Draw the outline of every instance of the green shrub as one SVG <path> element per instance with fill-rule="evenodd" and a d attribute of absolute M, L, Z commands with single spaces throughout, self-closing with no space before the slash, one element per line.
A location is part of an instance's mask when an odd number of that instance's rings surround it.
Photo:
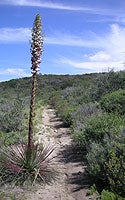
<path fill-rule="evenodd" d="M 84 129 L 82 134 L 83 136 L 82 141 L 81 141 L 84 145 L 88 146 L 90 143 L 95 141 L 95 142 L 99 141 L 98 142 L 102 141 L 102 140 L 106 134 L 110 136 L 110 134 L 118 135 L 116 134 L 118 134 L 121 127 L 124 126 L 125 120 L 124 122 L 124 118 L 118 115 L 112 114 L 113 113 L 107 114 L 109 113 L 104 113 L 99 116 L 94 116 L 87 120 L 85 126 L 84 124 Z"/>
<path fill-rule="evenodd" d="M 74 127 L 77 126 L 77 122 L 79 125 L 79 121 L 81 123 L 83 123 L 87 120 L 85 119 L 92 117 L 94 114 L 94 116 L 97 115 L 97 116 L 101 114 L 102 112 L 97 103 L 95 103 L 89 102 L 91 103 L 86 103 L 85 105 L 85 103 L 78 106 L 76 110 L 73 114 L 72 116 L 73 118 Z"/>
<path fill-rule="evenodd" d="M 125 200 L 125 198 L 121 197 L 118 195 L 112 192 L 105 190 L 104 189 L 101 193 L 101 198 L 99 199 L 104 200 Z"/>
<path fill-rule="evenodd" d="M 62 99 L 66 99 L 68 103 L 69 102 L 71 104 L 80 105 L 86 103 L 91 102 L 90 95 L 89 85 L 87 85 L 89 86 L 87 86 L 83 84 L 82 86 L 82 84 L 80 85 L 69 87 L 68 87 L 62 91 Z M 89 81 L 88 83 L 89 84 Z"/>
<path fill-rule="evenodd" d="M 102 180 L 106 182 L 107 180 L 106 175 L 104 169 L 104 164 L 106 160 L 105 153 L 106 155 L 106 152 L 104 146 L 100 143 L 93 142 L 90 146 L 87 154 L 88 170 L 88 171 L 92 177 L 94 177 L 95 180 Z"/>
<path fill-rule="evenodd" d="M 107 73 L 100 74 L 95 81 L 91 90 L 92 99 L 97 101 L 104 95 L 111 92 L 121 89 L 125 89 L 125 71 L 117 72 L 111 71 Z"/>
<path fill-rule="evenodd" d="M 16 143 L 23 140 L 24 141 L 26 135 L 28 130 L 27 123 L 29 111 L 29 108 L 27 112 L 27 108 L 29 104 L 27 106 L 28 100 L 27 98 L 25 99 L 20 98 L 18 95 L 15 95 L 15 98 L 11 98 L 9 99 L 5 98 L 4 100 L 0 101 L 0 145 L 8 145 Z"/>
<path fill-rule="evenodd" d="M 125 131 L 123 128 L 123 130 L 118 133 L 120 134 L 114 135 L 113 133 L 109 135 L 105 135 L 103 140 L 100 142 L 94 142 L 91 144 L 87 154 L 88 168 L 89 173 L 96 179 L 105 182 L 107 186 L 109 185 L 110 190 L 111 190 L 120 195 L 122 195 L 121 196 L 125 194 Z"/>
<path fill-rule="evenodd" d="M 94 199 L 95 200 L 125 200 L 125 198 L 120 196 L 120 195 L 117 194 L 108 190 L 104 189 L 101 191 L 101 194 L 99 193 L 97 188 L 95 184 L 93 184 L 90 188 L 89 194 L 92 195 L 93 195 Z"/>
<path fill-rule="evenodd" d="M 72 113 L 73 113 L 75 108 L 74 108 L 71 106 L 66 107 L 66 104 L 65 107 L 64 107 L 62 112 L 61 115 L 60 115 L 64 123 L 68 126 L 70 126 L 72 123 Z"/>
<path fill-rule="evenodd" d="M 17 98 L 8 100 L 9 99 L 6 99 L 0 108 L 0 131 L 7 132 L 7 133 L 13 131 L 17 132 L 16 131 L 20 132 L 22 129 L 24 132 L 24 122 L 28 117 L 28 113 L 26 113 L 25 100 L 18 97 Z"/>
<path fill-rule="evenodd" d="M 58 106 L 56 108 L 58 115 L 68 127 L 69 126 L 72 124 L 72 112 L 73 114 L 76 109 L 77 108 L 72 106 L 74 105 L 68 103 L 67 100 L 64 99 L 59 101 L 58 102 L 56 106 Z"/>
<path fill-rule="evenodd" d="M 109 150 L 108 155 L 108 160 L 105 164 L 105 169 L 107 177 L 111 190 L 120 193 L 118 194 L 122 194 L 124 193 L 125 195 L 125 151 L 123 155 L 122 151 L 120 154 L 118 151 L 119 150 L 120 152 L 121 148 L 120 147 L 117 151 L 113 149 L 111 150 Z M 124 147 L 125 149 L 125 144 Z"/>
<path fill-rule="evenodd" d="M 111 112 L 114 111 L 119 113 L 120 114 L 125 114 L 125 90 L 119 90 L 105 95 L 104 96 L 103 95 L 100 102 L 101 108 L 107 111 L 107 112 Z"/>
<path fill-rule="evenodd" d="M 84 145 L 83 135 L 85 127 L 86 121 L 93 116 L 97 116 L 96 117 L 101 115 L 102 113 L 101 109 L 98 106 L 98 104 L 90 102 L 91 103 L 79 105 L 76 111 L 74 112 L 73 112 L 72 116 L 73 122 L 72 126 L 73 130 L 73 137 L 78 144 L 80 145 Z"/>
<path fill-rule="evenodd" d="M 20 133 L 21 132 L 15 132 L 13 131 L 8 133 L 4 133 L 3 136 L 3 142 L 5 143 L 2 143 L 6 146 L 14 144 L 17 144 L 21 142 L 25 142 L 27 139 L 27 132 L 25 129 L 24 131 Z"/>

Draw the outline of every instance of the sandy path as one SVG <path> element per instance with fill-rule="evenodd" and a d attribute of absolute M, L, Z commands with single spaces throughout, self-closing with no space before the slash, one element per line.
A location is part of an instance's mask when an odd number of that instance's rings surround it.
<path fill-rule="evenodd" d="M 42 113 L 42 120 L 38 127 L 39 131 L 36 136 L 36 139 L 39 143 L 42 142 L 47 145 L 53 145 L 57 146 L 55 150 L 52 155 L 56 157 L 53 160 L 53 165 L 55 170 L 59 172 L 58 179 L 52 181 L 51 185 L 36 185 L 35 187 L 25 188 L 19 188 L 19 187 L 12 189 L 8 190 L 4 189 L 7 194 L 8 192 L 8 198 L 4 198 L 4 200 L 10 200 L 9 195 L 15 195 L 15 200 L 88 200 L 94 198 L 87 196 L 88 190 L 88 179 L 85 173 L 85 167 L 86 169 L 85 163 L 82 162 L 83 156 L 76 146 L 72 144 L 72 141 L 70 135 L 71 130 L 65 127 L 63 123 L 56 115 L 54 110 L 50 108 L 45 108 Z M 0 200 L 3 200 L 3 198 L 0 197 Z"/>
<path fill-rule="evenodd" d="M 42 115 L 43 117 L 41 125 L 39 125 L 39 132 L 37 135 L 37 140 L 40 142 L 44 141 L 45 144 L 49 145 L 53 144 L 57 147 L 56 148 L 54 152 L 54 156 L 56 156 L 53 161 L 55 169 L 60 172 L 57 180 L 53 181 L 51 185 L 45 185 L 45 186 L 41 188 L 39 187 L 37 191 L 30 195 L 30 197 L 28 194 L 28 200 L 56 200 L 54 199 L 61 200 L 85 200 L 89 199 L 86 195 L 88 191 L 88 184 L 84 178 L 83 175 L 85 166 L 81 162 L 81 155 L 77 151 L 76 147 L 71 145 L 72 141 L 70 135 L 70 129 L 65 127 L 64 126 L 63 122 L 57 117 L 54 110 L 50 108 L 45 108 L 43 111 Z"/>

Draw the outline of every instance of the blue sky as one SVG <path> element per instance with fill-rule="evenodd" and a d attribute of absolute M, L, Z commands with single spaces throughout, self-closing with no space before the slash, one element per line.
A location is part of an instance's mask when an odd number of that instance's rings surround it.
<path fill-rule="evenodd" d="M 0 0 L 0 17 L 1 21 L 0 26 L 0 81 L 3 81 L 15 78 L 30 76 L 31 59 L 30 50 L 31 29 L 33 25 L 34 20 L 37 13 L 41 13 L 44 36 L 44 51 L 42 56 L 41 71 L 42 74 L 80 74 L 107 71 L 111 69 L 117 71 L 125 69 L 124 65 L 125 59 L 125 0 L 48 0 Z"/>

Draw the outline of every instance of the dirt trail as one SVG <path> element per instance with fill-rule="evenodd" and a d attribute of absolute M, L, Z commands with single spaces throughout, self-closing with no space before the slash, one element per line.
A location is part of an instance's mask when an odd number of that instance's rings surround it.
<path fill-rule="evenodd" d="M 75 145 L 73 145 L 70 133 L 71 132 L 70 128 L 66 128 L 63 123 L 56 115 L 54 110 L 50 108 L 44 108 L 42 115 L 43 117 L 41 123 L 38 127 L 39 131 L 36 136 L 36 140 L 40 143 L 41 142 L 47 145 L 55 145 L 56 147 L 55 152 L 54 150 L 53 156 L 55 156 L 53 160 L 54 169 L 59 172 L 58 179 L 52 181 L 51 185 L 45 184 L 47 185 L 38 185 L 34 187 L 28 188 L 15 188 L 10 190 L 4 190 L 10 194 L 14 194 L 16 200 L 85 200 L 94 199 L 90 196 L 87 196 L 89 184 L 88 181 L 89 180 L 85 173 L 85 169 L 86 167 L 82 160 L 84 159 L 82 154 Z M 9 200 L 12 198 L 8 198 L 5 200 Z M 3 200 L 3 198 L 0 197 L 0 200 Z"/>
<path fill-rule="evenodd" d="M 53 181 L 51 185 L 45 185 L 44 188 L 38 188 L 38 189 L 35 193 L 30 196 L 28 194 L 28 200 L 57 200 L 86 200 L 91 198 L 87 196 L 86 195 L 88 191 L 88 183 L 86 179 L 86 177 L 84 177 L 85 167 L 83 163 L 81 161 L 81 157 L 80 152 L 78 152 L 75 146 L 72 146 L 72 141 L 70 135 L 70 129 L 65 127 L 63 123 L 56 115 L 54 110 L 50 108 L 45 108 L 43 111 L 42 115 L 43 117 L 41 125 L 39 125 L 39 132 L 37 135 L 37 140 L 40 142 L 44 141 L 45 144 L 49 145 L 53 144 L 57 147 L 56 148 L 54 152 L 54 156 L 56 156 L 53 161 L 55 165 L 56 170 L 59 170 L 59 176 L 57 180 Z"/>

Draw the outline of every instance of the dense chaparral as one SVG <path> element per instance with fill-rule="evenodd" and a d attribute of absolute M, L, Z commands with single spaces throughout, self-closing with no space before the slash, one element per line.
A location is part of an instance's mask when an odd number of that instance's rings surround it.
<path fill-rule="evenodd" d="M 58 116 L 63 120 L 66 125 L 71 127 L 72 131 L 71 136 L 79 147 L 83 148 L 87 161 L 87 168 L 88 172 L 93 179 L 97 189 L 100 181 L 103 182 L 103 188 L 114 194 L 116 199 L 121 199 L 116 195 L 124 196 L 125 192 L 125 162 L 124 164 L 125 156 L 124 148 L 125 150 L 125 119 L 124 121 L 125 113 L 124 109 L 125 101 L 125 71 L 115 72 L 111 71 L 107 73 L 76 75 L 37 75 L 38 85 L 37 84 L 36 105 L 35 113 L 37 117 L 38 108 L 39 109 L 43 106 L 50 105 L 55 108 Z M 18 143 L 18 140 L 26 140 L 27 127 L 26 124 L 28 120 L 29 100 L 30 93 L 29 86 L 31 82 L 31 78 L 23 78 L 0 83 L 0 90 L 1 94 L 0 105 L 0 121 L 1 123 L 0 128 L 1 146 L 4 144 L 8 145 Z M 14 112 L 13 119 L 11 117 Z M 7 109 L 8 114 L 5 113 Z M 105 194 L 103 189 L 103 195 Z M 21 114 L 19 118 L 19 113 Z"/>

